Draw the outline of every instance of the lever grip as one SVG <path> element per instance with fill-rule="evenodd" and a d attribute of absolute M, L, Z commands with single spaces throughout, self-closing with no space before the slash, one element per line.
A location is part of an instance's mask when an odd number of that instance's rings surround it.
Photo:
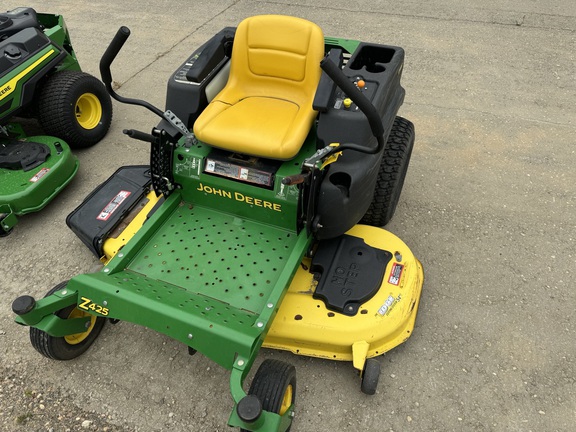
<path fill-rule="evenodd" d="M 118 30 L 111 42 L 102 56 L 100 62 L 100 72 L 102 80 L 106 87 L 111 86 L 112 78 L 110 68 L 111 64 L 119 52 L 130 35 L 130 29 L 125 26 L 121 26 Z"/>
<path fill-rule="evenodd" d="M 153 135 L 136 130 L 132 129 L 125 129 L 124 128 L 123 133 L 132 138 L 138 140 L 146 142 L 153 143 L 155 142 L 155 138 Z"/>

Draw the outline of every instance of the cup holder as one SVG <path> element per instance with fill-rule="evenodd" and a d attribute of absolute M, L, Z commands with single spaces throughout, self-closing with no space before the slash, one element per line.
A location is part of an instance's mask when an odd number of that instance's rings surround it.
<path fill-rule="evenodd" d="M 9 18 L 4 16 L 0 16 L 0 30 L 6 29 L 12 25 L 12 20 Z"/>
<path fill-rule="evenodd" d="M 380 73 L 386 71 L 386 64 L 391 61 L 396 51 L 391 48 L 375 45 L 362 45 L 359 49 L 353 56 L 349 62 L 348 67 L 353 70 L 360 70 L 364 68 L 368 73 Z"/>

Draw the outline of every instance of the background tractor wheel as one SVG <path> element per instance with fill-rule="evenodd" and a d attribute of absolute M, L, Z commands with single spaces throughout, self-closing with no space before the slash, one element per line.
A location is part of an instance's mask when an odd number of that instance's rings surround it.
<path fill-rule="evenodd" d="M 283 415 L 295 402 L 296 390 L 296 371 L 293 365 L 277 360 L 266 359 L 262 362 L 255 375 L 250 387 L 248 394 L 257 396 L 260 401 L 263 410 Z M 247 432 L 241 428 L 241 432 Z"/>
<path fill-rule="evenodd" d="M 76 71 L 61 71 L 50 76 L 42 88 L 38 100 L 38 118 L 42 127 L 47 134 L 61 138 L 72 148 L 84 148 L 92 146 L 101 140 L 107 134 L 112 118 L 112 105 L 110 97 L 101 81 L 91 75 Z"/>
<path fill-rule="evenodd" d="M 6 230 L 2 228 L 0 228 L 0 237 L 4 237 L 7 236 L 12 232 L 12 228 Z M 6 213 L 0 213 L 0 223 L 2 223 L 3 219 L 9 215 Z"/>
<path fill-rule="evenodd" d="M 91 318 L 90 325 L 86 332 L 60 337 L 54 337 L 39 329 L 32 327 L 30 329 L 30 340 L 33 347 L 41 354 L 48 358 L 56 360 L 68 360 L 76 358 L 85 352 L 93 343 L 100 333 L 105 323 L 106 319 L 102 317 L 97 317 L 81 310 L 73 305 L 55 312 L 57 316 L 64 319 L 73 318 L 78 318 L 88 316 Z M 65 288 L 68 281 L 64 281 L 54 287 L 47 293 L 45 297 Z"/>
<path fill-rule="evenodd" d="M 411 122 L 401 117 L 396 117 L 389 136 L 384 150 L 380 167 L 373 199 L 366 213 L 360 223 L 377 227 L 381 227 L 387 224 L 391 219 L 394 214 L 403 186 L 413 148 L 415 135 L 414 126 Z"/>

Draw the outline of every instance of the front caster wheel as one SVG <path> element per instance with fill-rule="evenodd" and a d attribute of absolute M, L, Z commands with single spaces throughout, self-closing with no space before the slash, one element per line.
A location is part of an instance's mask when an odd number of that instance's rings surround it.
<path fill-rule="evenodd" d="M 39 329 L 32 327 L 30 329 L 30 340 L 32 345 L 39 353 L 48 358 L 56 360 L 68 360 L 76 358 L 85 352 L 93 343 L 100 333 L 105 323 L 106 319 L 102 317 L 97 317 L 81 310 L 73 305 L 55 312 L 57 316 L 64 319 L 87 317 L 91 319 L 89 327 L 85 332 L 69 335 L 62 337 L 54 337 Z M 54 287 L 47 293 L 45 297 L 65 288 L 68 281 L 64 281 Z"/>
<path fill-rule="evenodd" d="M 376 391 L 378 384 L 380 373 L 380 363 L 376 359 L 370 358 L 365 361 L 364 371 L 362 371 L 361 384 L 361 391 L 365 394 L 370 395 L 374 395 Z"/>
<path fill-rule="evenodd" d="M 260 366 L 251 384 L 248 394 L 256 396 L 260 401 L 263 410 L 281 415 L 284 415 L 287 411 L 295 402 L 296 390 L 296 371 L 293 365 L 277 360 L 266 359 Z M 247 432 L 244 428 L 240 432 Z"/>

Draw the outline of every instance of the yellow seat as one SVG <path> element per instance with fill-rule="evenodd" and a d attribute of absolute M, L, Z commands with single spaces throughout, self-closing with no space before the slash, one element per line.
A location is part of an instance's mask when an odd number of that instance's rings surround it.
<path fill-rule="evenodd" d="M 324 55 L 324 41 L 321 29 L 315 24 L 300 18 L 276 15 L 263 15 L 249 18 L 241 22 L 237 29 L 232 52 L 230 76 L 225 87 L 211 102 L 195 122 L 193 130 L 199 140 L 213 146 L 232 151 L 271 159 L 288 160 L 298 153 L 317 114 L 311 107 L 321 73 L 319 64 Z"/>

